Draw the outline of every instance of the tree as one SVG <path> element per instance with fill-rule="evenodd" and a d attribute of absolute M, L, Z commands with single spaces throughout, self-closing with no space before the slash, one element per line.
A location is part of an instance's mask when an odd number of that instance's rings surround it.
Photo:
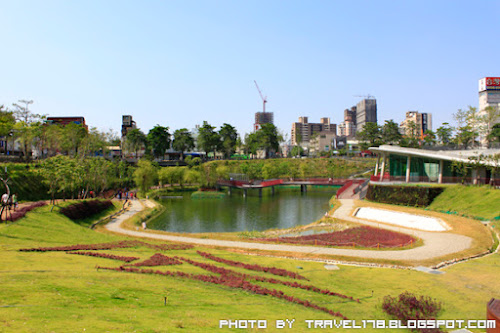
<path fill-rule="evenodd" d="M 484 124 L 483 127 L 483 132 L 485 136 L 488 143 L 495 142 L 499 142 L 495 140 L 500 136 L 495 132 L 498 132 L 499 125 L 498 121 L 500 121 L 500 108 L 491 106 L 489 106 L 484 109 L 484 113 L 481 119 Z"/>
<path fill-rule="evenodd" d="M 171 141 L 170 137 L 172 137 L 168 131 L 169 127 L 164 127 L 157 125 L 152 129 L 150 130 L 147 136 L 147 140 L 153 152 L 153 155 L 157 158 L 161 156 L 165 157 L 165 153 L 168 148 L 170 148 Z"/>
<path fill-rule="evenodd" d="M 107 137 L 106 133 L 101 132 L 94 127 L 93 127 L 87 132 L 86 132 L 79 144 L 78 151 L 81 156 L 95 156 L 101 153 L 103 155 L 107 148 Z"/>
<path fill-rule="evenodd" d="M 453 130 L 454 129 L 449 126 L 449 124 L 445 122 L 436 130 L 436 134 L 438 138 L 438 141 L 443 145 L 447 145 L 451 142 Z"/>
<path fill-rule="evenodd" d="M 258 148 L 259 150 L 259 138 L 257 132 L 252 133 L 248 134 L 245 136 L 245 140 L 244 149 L 246 154 L 251 154 L 255 156 L 257 153 Z"/>
<path fill-rule="evenodd" d="M 282 138 L 279 134 L 276 126 L 267 122 L 266 124 L 262 124 L 260 129 L 256 132 L 259 145 L 259 148 L 265 150 L 265 158 L 269 158 L 271 152 L 279 152 L 279 144 L 282 140 Z"/>
<path fill-rule="evenodd" d="M 138 129 L 132 129 L 126 134 L 125 141 L 125 145 L 134 151 L 135 151 L 135 156 L 137 160 L 138 158 L 138 150 L 146 145 L 147 141 L 147 137 L 146 136 L 143 132 Z"/>
<path fill-rule="evenodd" d="M 429 146 L 434 146 L 436 143 L 436 133 L 429 129 L 424 132 L 424 143 Z"/>
<path fill-rule="evenodd" d="M 359 140 L 363 141 L 368 142 L 370 146 L 379 146 L 381 143 L 381 128 L 377 123 L 371 122 L 367 122 L 364 126 L 362 131 L 357 132 L 356 136 Z"/>
<path fill-rule="evenodd" d="M 216 153 L 220 148 L 221 144 L 221 138 L 219 134 L 215 131 L 215 127 L 212 126 L 205 121 L 204 121 L 202 126 L 199 128 L 198 141 L 203 150 L 208 155 L 209 152 L 213 152 L 215 159 Z"/>
<path fill-rule="evenodd" d="M 74 156 L 77 154 L 82 142 L 87 135 L 87 131 L 83 125 L 74 123 L 70 123 L 61 127 L 61 139 L 60 146 L 63 151 Z"/>
<path fill-rule="evenodd" d="M 28 105 L 34 102 L 32 101 L 21 100 L 18 102 L 26 104 L 23 106 L 16 103 L 13 103 L 14 109 L 13 113 L 17 121 L 17 122 L 14 126 L 14 137 L 18 138 L 21 143 L 25 159 L 28 159 L 28 151 L 32 144 L 35 137 L 34 133 L 37 127 L 41 126 L 42 123 L 45 118 L 45 115 L 35 114 L 28 110 Z"/>
<path fill-rule="evenodd" d="M 467 110 L 459 109 L 455 114 L 454 112 L 453 117 L 457 123 L 457 132 L 454 140 L 458 145 L 462 145 L 466 147 L 477 144 L 477 138 L 482 129 L 482 121 L 481 116 L 477 113 L 477 108 L 469 106 Z"/>
<path fill-rule="evenodd" d="M 401 133 L 399 131 L 399 127 L 397 123 L 395 123 L 392 119 L 390 120 L 386 120 L 381 130 L 381 140 L 385 143 L 391 144 L 395 143 L 399 143 L 401 141 L 402 137 Z"/>
<path fill-rule="evenodd" d="M 297 156 L 302 156 L 304 152 L 304 149 L 300 146 L 294 146 L 291 151 L 291 155 L 294 157 Z"/>
<path fill-rule="evenodd" d="M 12 111 L 7 110 L 2 104 L 0 107 L 0 135 L 1 137 L 5 137 L 5 141 L 4 152 L 7 153 L 8 151 L 8 139 L 12 134 L 16 120 Z"/>
<path fill-rule="evenodd" d="M 173 149 L 181 152 L 181 160 L 184 160 L 184 151 L 188 151 L 192 149 L 194 149 L 195 145 L 194 140 L 191 133 L 185 128 L 181 128 L 183 129 L 179 129 L 174 132 L 174 139 L 172 145 Z"/>
<path fill-rule="evenodd" d="M 133 177 L 136 184 L 139 188 L 144 195 L 150 187 L 156 183 L 157 175 L 157 170 L 150 161 L 146 160 L 139 160 L 137 169 L 134 172 Z"/>
<path fill-rule="evenodd" d="M 221 147 L 226 159 L 230 158 L 235 152 L 237 143 L 238 135 L 235 127 L 231 126 L 230 124 L 224 123 L 221 127 L 219 133 L 221 140 Z"/>
<path fill-rule="evenodd" d="M 500 124 L 497 124 L 493 126 L 490 132 L 487 137 L 488 142 L 493 143 L 500 143 Z"/>

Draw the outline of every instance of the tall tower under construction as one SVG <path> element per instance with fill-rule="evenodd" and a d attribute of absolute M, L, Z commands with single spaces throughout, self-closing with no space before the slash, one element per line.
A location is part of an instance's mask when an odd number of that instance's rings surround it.
<path fill-rule="evenodd" d="M 267 95 L 265 98 L 263 95 L 256 81 L 254 81 L 256 87 L 262 100 L 263 104 L 263 111 L 261 112 L 256 112 L 255 114 L 254 131 L 258 131 L 261 127 L 264 124 L 268 123 L 273 124 L 274 122 L 274 116 L 272 112 L 266 112 Z"/>

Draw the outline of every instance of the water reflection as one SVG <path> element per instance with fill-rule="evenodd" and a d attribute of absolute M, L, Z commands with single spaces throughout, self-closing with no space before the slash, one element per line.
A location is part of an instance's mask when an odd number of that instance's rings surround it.
<path fill-rule="evenodd" d="M 329 188 L 319 190 L 309 189 L 306 195 L 297 190 L 289 190 L 281 189 L 273 196 L 265 195 L 261 198 L 251 195 L 244 198 L 242 194 L 237 191 L 233 191 L 233 195 L 222 199 L 191 199 L 190 193 L 182 193 L 182 199 L 166 199 L 161 201 L 166 207 L 166 212 L 148 224 L 149 228 L 174 232 L 186 232 L 190 233 L 211 232 L 261 231 L 273 228 L 289 228 L 297 225 L 308 224 L 320 218 L 328 209 L 328 201 L 338 188 Z"/>

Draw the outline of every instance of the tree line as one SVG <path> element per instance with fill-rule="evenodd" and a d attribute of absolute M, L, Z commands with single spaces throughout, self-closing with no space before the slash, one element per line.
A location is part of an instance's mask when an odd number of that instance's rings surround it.
<path fill-rule="evenodd" d="M 105 153 L 107 146 L 121 146 L 122 150 L 134 153 L 137 158 L 139 151 L 144 151 L 144 158 L 164 158 L 167 150 L 171 148 L 175 151 L 180 153 L 180 159 L 184 160 L 184 152 L 196 149 L 214 156 L 219 152 L 226 158 L 230 158 L 239 149 L 246 154 L 256 155 L 259 150 L 264 151 L 267 158 L 279 151 L 279 144 L 283 139 L 274 124 L 263 124 L 259 130 L 246 136 L 242 139 L 234 126 L 224 123 L 218 130 L 206 121 L 199 127 L 196 136 L 186 128 L 178 129 L 171 133 L 169 127 L 157 125 L 146 134 L 139 129 L 133 129 L 128 131 L 123 141 L 112 131 L 102 132 L 94 128 L 87 129 L 80 124 L 71 123 L 66 125 L 46 123 L 46 116 L 31 112 L 27 107 L 14 103 L 10 109 L 0 105 L 0 135 L 4 142 L 4 153 L 12 153 L 15 142 L 20 145 L 23 156 L 28 159 L 33 146 L 39 153 L 38 158 L 45 158 L 61 154 L 71 156 L 87 156 Z"/>
<path fill-rule="evenodd" d="M 445 146 L 452 145 L 465 148 L 477 146 L 484 140 L 489 146 L 495 143 L 500 143 L 500 123 L 494 124 L 500 117 L 500 110 L 497 108 L 487 107 L 483 113 L 479 113 L 475 107 L 468 106 L 468 109 L 460 109 L 452 115 L 458 126 L 454 127 L 447 123 L 443 123 L 436 131 L 426 130 L 422 136 L 419 126 L 413 121 L 408 122 L 405 135 L 400 133 L 398 124 L 391 120 L 386 121 L 382 127 L 375 123 L 366 123 L 362 131 L 357 133 L 357 138 L 364 141 L 362 146 L 364 150 L 370 146 L 378 146 L 382 144 L 397 144 L 403 147 L 409 147 L 418 148 L 424 146 L 431 146 L 440 145 Z"/>

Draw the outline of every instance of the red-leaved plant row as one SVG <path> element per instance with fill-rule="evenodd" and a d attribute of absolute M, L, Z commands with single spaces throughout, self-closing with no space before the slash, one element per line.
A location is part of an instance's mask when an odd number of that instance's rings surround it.
<path fill-rule="evenodd" d="M 405 324 L 410 320 L 426 320 L 435 319 L 441 308 L 441 303 L 427 296 L 422 296 L 418 297 L 408 292 L 404 292 L 397 297 L 385 296 L 382 305 L 383 310 L 388 314 L 400 320 Z M 430 332 L 442 332 L 440 329 L 434 329 L 423 328 L 421 329 L 417 329 L 417 331 L 425 333 Z"/>
<path fill-rule="evenodd" d="M 148 247 L 154 249 L 167 251 L 170 250 L 181 250 L 190 249 L 194 247 L 192 245 L 176 244 L 161 244 L 159 245 L 146 243 L 141 241 L 133 240 L 126 240 L 122 241 L 107 243 L 93 244 L 79 245 L 81 244 L 67 246 L 53 247 L 45 247 L 24 249 L 20 249 L 19 251 L 30 252 L 36 252 L 59 251 L 70 251 L 93 250 L 105 250 L 117 248 L 126 248 L 142 246 Z"/>
<path fill-rule="evenodd" d="M 182 262 L 175 258 L 168 257 L 158 253 L 156 253 L 148 259 L 141 262 L 135 263 L 130 265 L 137 266 L 163 266 L 174 265 L 178 265 L 182 264 Z"/>
<path fill-rule="evenodd" d="M 413 243 L 417 240 L 409 235 L 384 229 L 382 229 L 366 226 L 362 226 L 330 233 L 316 234 L 296 237 L 262 238 L 254 239 L 260 241 L 277 242 L 284 243 L 334 246 L 351 246 L 353 243 L 359 246 L 372 248 L 377 247 L 396 247 L 405 246 Z"/>
<path fill-rule="evenodd" d="M 231 266 L 238 267 L 250 270 L 264 272 L 279 276 L 288 277 L 296 279 L 308 280 L 308 279 L 296 273 L 282 269 L 271 267 L 262 266 L 254 264 L 254 265 L 247 264 L 240 262 L 224 259 L 205 252 L 197 251 L 198 254 L 208 259 L 221 263 L 227 264 Z"/>
<path fill-rule="evenodd" d="M 39 202 L 34 202 L 20 208 L 15 211 L 11 211 L 8 217 L 8 220 L 13 221 L 15 221 L 25 216 L 27 212 L 28 212 L 36 208 L 41 207 L 46 205 L 46 202 L 42 201 L 37 201 Z"/>
<path fill-rule="evenodd" d="M 298 288 L 326 295 L 338 297 L 355 301 L 359 303 L 359 299 L 355 299 L 352 297 L 348 296 L 325 289 L 321 289 L 312 285 L 306 285 L 295 282 L 283 281 L 272 278 L 268 278 L 254 275 L 250 275 L 241 273 L 231 270 L 213 265 L 205 263 L 199 262 L 186 258 L 176 256 L 175 258 L 179 259 L 193 265 L 214 273 L 224 275 L 231 275 L 248 280 L 254 280 L 260 282 L 265 282 L 275 284 L 279 284 L 284 285 L 289 287 Z"/>
<path fill-rule="evenodd" d="M 116 256 L 116 255 L 100 253 L 98 252 L 67 252 L 68 254 L 72 254 L 89 256 L 105 258 L 110 259 L 117 260 L 125 262 L 129 262 L 140 259 L 141 258 L 136 257 Z"/>
<path fill-rule="evenodd" d="M 275 289 L 271 290 L 251 283 L 238 276 L 232 275 L 222 275 L 218 277 L 210 275 L 198 275 L 181 272 L 161 271 L 147 270 L 130 267 L 122 267 L 124 266 L 116 268 L 106 267 L 98 267 L 99 269 L 103 269 L 144 274 L 156 274 L 165 276 L 182 277 L 209 283 L 227 286 L 233 288 L 237 288 L 261 295 L 268 295 L 311 308 L 325 312 L 333 316 L 342 318 L 342 319 L 346 320 L 349 319 L 339 312 L 336 312 L 320 306 L 311 302 L 287 295 L 282 292 Z"/>

